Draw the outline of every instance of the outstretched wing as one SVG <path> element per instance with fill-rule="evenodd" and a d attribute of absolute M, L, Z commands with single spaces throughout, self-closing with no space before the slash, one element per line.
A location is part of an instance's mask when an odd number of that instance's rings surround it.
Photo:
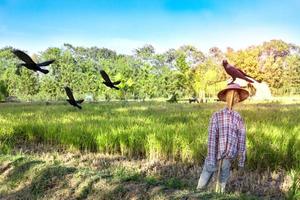
<path fill-rule="evenodd" d="M 47 61 L 40 63 L 36 64 L 39 66 L 47 66 L 54 62 L 56 60 L 51 60 Z"/>
<path fill-rule="evenodd" d="M 106 82 L 111 82 L 110 78 L 109 77 L 105 71 L 104 70 L 100 70 L 100 73 L 102 77 L 105 81 Z"/>
<path fill-rule="evenodd" d="M 85 99 L 80 99 L 82 100 L 77 100 L 76 103 L 80 104 L 85 101 L 83 100 Z"/>
<path fill-rule="evenodd" d="M 114 84 L 112 85 L 117 85 L 121 83 L 121 81 L 117 81 L 112 83 Z"/>
<path fill-rule="evenodd" d="M 75 101 L 72 91 L 69 87 L 65 87 L 65 90 L 67 95 L 71 101 Z"/>
<path fill-rule="evenodd" d="M 18 50 L 13 50 L 13 52 L 19 59 L 28 64 L 35 64 L 35 63 L 27 54 L 22 51 Z"/>
<path fill-rule="evenodd" d="M 115 88 L 117 90 L 121 89 L 115 86 L 112 87 Z"/>

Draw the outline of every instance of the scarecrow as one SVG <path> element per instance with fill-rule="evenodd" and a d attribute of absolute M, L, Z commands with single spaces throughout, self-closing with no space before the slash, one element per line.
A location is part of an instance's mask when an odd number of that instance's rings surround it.
<path fill-rule="evenodd" d="M 210 121 L 208 140 L 208 153 L 198 182 L 197 189 L 200 190 L 205 189 L 215 172 L 217 172 L 217 177 L 216 192 L 225 192 L 225 187 L 230 175 L 230 169 L 232 162 L 236 159 L 238 159 L 239 172 L 240 176 L 242 174 L 245 160 L 246 150 L 246 133 L 243 120 L 239 113 L 233 110 L 234 105 L 248 98 L 249 92 L 235 83 L 229 85 L 223 90 L 218 93 L 219 100 L 226 102 L 227 106 L 223 109 L 214 113 Z"/>

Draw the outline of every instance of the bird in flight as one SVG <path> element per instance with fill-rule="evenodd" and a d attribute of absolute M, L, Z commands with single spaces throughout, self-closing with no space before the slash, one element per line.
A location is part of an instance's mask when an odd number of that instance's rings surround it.
<path fill-rule="evenodd" d="M 41 67 L 50 65 L 50 64 L 54 62 L 56 60 L 51 60 L 40 63 L 36 63 L 32 60 L 30 56 L 29 56 L 25 53 L 23 51 L 17 50 L 13 50 L 13 52 L 18 58 L 24 62 L 25 63 L 21 63 L 17 66 L 25 66 L 27 68 L 36 72 L 37 71 L 39 71 L 45 74 L 47 74 L 49 71 L 46 69 L 42 69 Z"/>
<path fill-rule="evenodd" d="M 227 85 L 234 83 L 233 82 L 237 79 L 235 78 L 239 78 L 251 83 L 253 83 L 253 80 L 252 80 L 248 78 L 252 78 L 252 79 L 254 78 L 248 75 L 240 69 L 236 67 L 229 64 L 227 60 L 223 60 L 222 64 L 227 74 L 231 76 L 233 80 Z"/>
<path fill-rule="evenodd" d="M 66 100 L 70 103 L 68 104 L 70 104 L 75 107 L 79 107 L 77 108 L 81 109 L 83 108 L 79 105 L 84 101 L 83 99 L 79 100 L 76 101 L 73 95 L 72 91 L 69 87 L 65 87 L 65 90 L 67 95 L 69 99 Z"/>
<path fill-rule="evenodd" d="M 102 77 L 105 81 L 102 83 L 104 84 L 108 87 L 113 88 L 119 90 L 119 88 L 114 85 L 117 85 L 121 83 L 121 81 L 112 82 L 107 74 L 104 70 L 100 70 L 100 73 Z"/>

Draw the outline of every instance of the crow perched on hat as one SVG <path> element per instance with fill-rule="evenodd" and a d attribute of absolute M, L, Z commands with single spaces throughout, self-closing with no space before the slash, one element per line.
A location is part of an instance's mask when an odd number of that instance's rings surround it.
<path fill-rule="evenodd" d="M 240 69 L 236 67 L 229 64 L 227 60 L 223 60 L 222 64 L 224 68 L 227 73 L 227 74 L 231 76 L 233 80 L 228 84 L 231 84 L 237 79 L 235 78 L 239 78 L 251 83 L 253 83 L 253 80 L 252 80 L 248 78 L 252 78 L 252 79 L 254 78 L 248 75 Z"/>

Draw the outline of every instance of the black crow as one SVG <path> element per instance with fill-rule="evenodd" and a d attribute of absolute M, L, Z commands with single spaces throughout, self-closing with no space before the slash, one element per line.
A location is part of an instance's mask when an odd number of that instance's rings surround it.
<path fill-rule="evenodd" d="M 195 97 L 191 97 L 193 98 L 189 98 L 189 103 L 195 102 L 196 103 L 200 103 L 199 99 Z"/>
<path fill-rule="evenodd" d="M 250 78 L 254 79 L 245 73 L 240 69 L 229 64 L 227 60 L 223 60 L 223 62 L 222 63 L 224 68 L 227 73 L 227 74 L 231 76 L 233 80 L 228 84 L 232 84 L 236 79 L 237 78 L 238 78 L 242 79 L 251 83 L 252 83 L 254 82 L 250 79 L 248 78 Z"/>
<path fill-rule="evenodd" d="M 80 104 L 84 101 L 83 99 L 79 100 L 76 101 L 73 95 L 72 91 L 69 87 L 65 87 L 65 89 L 66 93 L 69 98 L 69 99 L 66 100 L 72 105 L 79 108 L 79 109 L 83 109 L 82 108 L 79 104 Z"/>
<path fill-rule="evenodd" d="M 40 63 L 35 63 L 27 54 L 22 51 L 18 50 L 13 50 L 13 53 L 21 60 L 26 63 L 22 63 L 17 66 L 25 66 L 27 68 L 36 72 L 37 71 L 39 71 L 45 74 L 46 74 L 50 71 L 40 68 L 43 66 L 47 66 L 54 62 L 56 60 L 51 60 Z"/>
<path fill-rule="evenodd" d="M 104 70 L 100 70 L 100 73 L 102 77 L 105 81 L 102 83 L 111 88 L 114 88 L 118 90 L 120 89 L 114 85 L 117 85 L 121 83 L 121 81 L 111 82 L 110 78 L 109 77 L 105 71 Z"/>

